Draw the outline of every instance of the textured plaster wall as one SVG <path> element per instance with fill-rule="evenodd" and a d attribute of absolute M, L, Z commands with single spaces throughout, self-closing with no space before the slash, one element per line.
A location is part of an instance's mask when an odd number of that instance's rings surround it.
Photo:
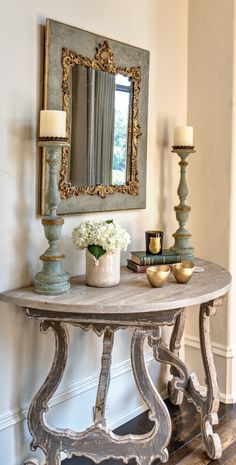
<path fill-rule="evenodd" d="M 38 114 L 41 107 L 42 75 L 42 28 L 47 17 L 109 37 L 150 50 L 150 76 L 149 121 L 147 161 L 147 210 L 112 212 L 111 216 L 132 235 L 131 249 L 143 248 L 145 228 L 164 227 L 168 235 L 177 229 L 172 208 L 175 202 L 178 173 L 177 161 L 170 152 L 173 127 L 177 124 L 185 124 L 187 107 L 187 0 L 133 0 L 116 2 L 108 0 L 99 3 L 94 0 L 69 0 L 65 2 L 38 0 L 16 0 L 4 3 L 2 24 L 0 29 L 1 57 L 1 75 L 0 98 L 1 103 L 0 124 L 1 255 L 0 286 L 1 291 L 29 284 L 40 267 L 38 257 L 47 247 L 37 210 L 39 191 L 39 155 L 36 145 L 38 126 Z M 25 408 L 45 376 L 51 361 L 54 344 L 52 335 L 40 335 L 38 322 L 27 320 L 22 310 L 0 303 L 0 368 L 2 375 L 0 385 L 0 464 L 17 465 L 26 457 L 30 441 L 25 422 L 21 421 L 21 410 Z M 74 356 L 70 357 L 62 387 L 97 373 L 101 343 L 95 336 L 73 329 L 70 333 Z M 61 240 L 61 247 L 66 253 L 65 267 L 72 275 L 84 272 L 84 254 L 73 250 L 70 239 L 72 228 L 80 222 L 89 219 L 107 218 L 108 214 L 97 214 L 67 216 Z M 124 393 L 117 377 L 114 392 L 121 393 L 110 420 L 117 423 L 129 406 L 132 414 L 140 403 L 139 397 L 134 395 L 130 378 L 122 378 L 121 386 L 127 386 Z M 129 334 L 122 332 L 116 335 L 116 347 L 113 359 L 115 364 L 122 364 L 129 356 Z M 82 427 L 91 420 L 95 392 L 89 391 L 83 401 L 81 416 L 76 415 L 77 427 Z M 54 421 L 63 426 L 63 419 L 72 427 L 74 418 L 65 402 L 55 409 Z M 152 375 L 157 378 L 158 370 Z M 123 263 L 128 253 L 123 255 Z"/>

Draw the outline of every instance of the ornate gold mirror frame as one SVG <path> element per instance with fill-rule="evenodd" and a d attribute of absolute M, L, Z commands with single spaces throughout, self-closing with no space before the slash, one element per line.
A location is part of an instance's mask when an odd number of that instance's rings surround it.
<path fill-rule="evenodd" d="M 71 131 L 71 104 L 72 100 L 70 80 L 73 66 L 80 65 L 101 71 L 126 76 L 131 80 L 132 94 L 131 108 L 129 117 L 127 161 L 126 183 L 120 185 L 112 184 L 106 185 L 101 184 L 84 186 L 75 186 L 71 181 L 70 149 L 63 149 L 61 163 L 58 167 L 58 177 L 61 201 L 58 210 L 59 214 L 146 208 L 146 164 L 147 130 L 148 82 L 149 70 L 149 52 L 145 50 L 75 28 L 47 18 L 45 36 L 44 102 L 44 109 L 59 110 L 65 109 L 67 113 L 67 129 L 70 141 Z M 47 214 L 46 200 L 46 194 L 48 182 L 48 174 L 45 159 L 45 153 L 43 153 L 42 161 L 41 196 L 41 215 Z"/>
<path fill-rule="evenodd" d="M 66 199 L 76 195 L 98 195 L 104 199 L 108 194 L 112 194 L 116 192 L 123 193 L 127 193 L 130 195 L 138 195 L 139 183 L 137 173 L 137 155 L 138 139 L 141 135 L 141 128 L 138 122 L 138 106 L 141 78 L 141 74 L 140 67 L 128 67 L 124 68 L 116 65 L 113 53 L 106 39 L 103 44 L 96 48 L 97 52 L 93 60 L 66 48 L 62 48 L 62 56 L 63 78 L 62 84 L 63 98 L 63 109 L 67 114 L 67 128 L 68 138 L 70 139 L 71 124 L 70 105 L 71 93 L 70 88 L 71 76 L 71 72 L 74 65 L 79 65 L 96 70 L 108 72 L 114 74 L 120 74 L 131 79 L 132 83 L 132 93 L 131 112 L 128 131 L 128 152 L 127 175 L 127 180 L 126 184 L 120 185 L 105 185 L 101 184 L 93 186 L 73 186 L 68 179 L 68 169 L 69 149 L 64 147 L 62 153 L 62 159 L 59 185 L 61 198 Z"/>

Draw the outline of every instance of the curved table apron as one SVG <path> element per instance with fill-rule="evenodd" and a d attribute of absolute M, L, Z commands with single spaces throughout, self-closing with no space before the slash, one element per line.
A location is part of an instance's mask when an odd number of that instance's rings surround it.
<path fill-rule="evenodd" d="M 185 285 L 177 284 L 171 274 L 167 284 L 161 289 L 151 288 L 144 274 L 136 274 L 127 269 L 122 269 L 121 282 L 117 287 L 101 289 L 86 286 L 84 277 L 73 277 L 71 291 L 66 295 L 49 297 L 35 294 L 32 287 L 15 290 L 1 294 L 0 299 L 25 308 L 29 317 L 40 319 L 42 332 L 52 329 L 55 335 L 55 356 L 50 372 L 30 405 L 28 416 L 29 429 L 33 438 L 31 446 L 32 451 L 39 447 L 44 451 L 46 458 L 46 465 L 61 465 L 60 452 L 64 451 L 69 455 L 85 456 L 97 463 L 108 458 L 122 459 L 126 464 L 133 457 L 139 465 L 149 465 L 158 457 L 163 463 L 168 460 L 167 448 L 171 435 L 171 419 L 166 406 L 151 380 L 145 364 L 144 353 L 144 344 L 147 340 L 153 351 L 154 358 L 159 362 L 171 365 L 171 379 L 168 384 L 169 398 L 175 404 L 181 404 L 184 396 L 196 406 L 201 415 L 201 431 L 207 454 L 213 459 L 221 457 L 221 444 L 219 436 L 213 430 L 213 426 L 218 423 L 219 391 L 211 347 L 209 319 L 216 313 L 216 307 L 222 303 L 222 298 L 229 290 L 231 279 L 230 274 L 220 266 L 201 260 L 196 260 L 194 264 L 205 267 L 203 273 L 194 273 L 191 280 Z M 65 369 L 68 345 L 67 324 L 77 325 L 86 331 L 92 329 L 98 336 L 103 335 L 103 350 L 94 417 L 94 424 L 83 432 L 75 432 L 67 429 L 59 430 L 52 427 L 45 421 L 44 414 L 48 409 L 48 402 L 58 387 Z M 118 436 L 107 428 L 105 418 L 105 408 L 110 376 L 111 359 L 114 331 L 129 327 L 134 328 L 131 345 L 131 360 L 133 372 L 138 389 L 149 410 L 149 417 L 154 423 L 152 430 L 142 435 L 134 435 Z M 179 357 L 180 344 L 184 328 L 186 307 L 200 304 L 199 319 L 199 336 L 206 381 L 206 388 L 201 387 L 194 373 L 190 373 Z M 160 328 L 164 325 L 174 325 L 169 347 L 163 345 Z M 28 463 L 35 463 L 34 459 Z"/>

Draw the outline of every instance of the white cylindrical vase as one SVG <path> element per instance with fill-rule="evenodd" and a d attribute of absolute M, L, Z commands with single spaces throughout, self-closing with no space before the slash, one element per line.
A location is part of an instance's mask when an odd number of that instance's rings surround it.
<path fill-rule="evenodd" d="M 97 287 L 110 287 L 118 285 L 120 281 L 120 251 L 121 250 L 117 249 L 113 252 L 108 252 L 97 259 L 86 249 L 86 284 L 90 286 Z"/>

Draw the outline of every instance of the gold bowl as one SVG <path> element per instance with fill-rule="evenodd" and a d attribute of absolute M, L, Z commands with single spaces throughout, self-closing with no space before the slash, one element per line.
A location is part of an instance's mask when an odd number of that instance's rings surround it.
<path fill-rule="evenodd" d="M 162 287 L 165 283 L 166 282 L 170 272 L 170 267 L 167 265 L 160 265 L 158 266 L 152 266 L 147 268 L 146 271 L 146 275 L 148 280 L 152 287 Z"/>
<path fill-rule="evenodd" d="M 190 261 L 186 261 L 172 265 L 172 270 L 175 278 L 177 282 L 183 284 L 187 283 L 190 279 L 194 270 L 194 263 Z"/>

